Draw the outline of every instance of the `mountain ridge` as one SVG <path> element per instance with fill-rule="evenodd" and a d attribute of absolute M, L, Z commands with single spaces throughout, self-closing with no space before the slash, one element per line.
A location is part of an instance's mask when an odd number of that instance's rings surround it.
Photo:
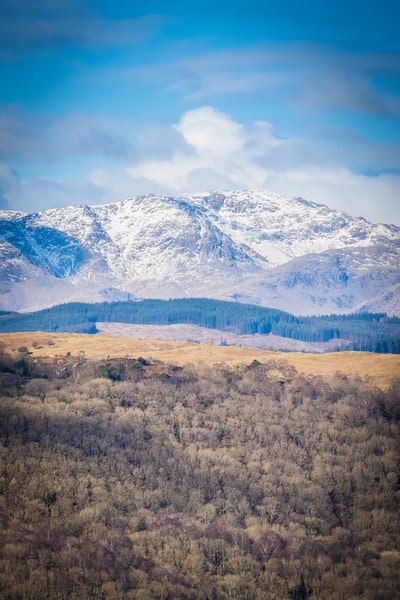
<path fill-rule="evenodd" d="M 29 214 L 0 211 L 0 309 L 32 310 L 67 301 L 95 301 L 141 298 L 170 298 L 198 296 L 247 302 L 289 311 L 295 314 L 327 314 L 331 312 L 353 312 L 370 305 L 375 310 L 400 315 L 400 228 L 393 225 L 375 224 L 300 198 L 290 198 L 262 190 L 251 191 L 216 191 L 204 194 L 160 195 L 137 196 L 114 203 L 90 206 L 79 204 Z"/>

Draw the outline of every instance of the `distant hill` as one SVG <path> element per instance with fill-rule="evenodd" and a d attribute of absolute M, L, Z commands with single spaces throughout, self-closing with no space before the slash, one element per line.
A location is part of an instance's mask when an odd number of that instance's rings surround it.
<path fill-rule="evenodd" d="M 329 349 L 343 349 L 360 350 L 381 353 L 400 353 L 400 318 L 387 316 L 383 314 L 369 314 L 331 315 L 316 317 L 299 317 L 274 309 L 251 305 L 200 298 L 170 300 L 148 300 L 124 302 L 82 303 L 72 303 L 60 305 L 32 313 L 6 313 L 0 316 L 0 332 L 37 331 L 97 333 L 97 323 L 121 323 L 143 325 L 158 325 L 189 324 L 223 332 L 241 335 L 262 335 L 267 341 L 269 335 L 312 343 L 330 343 Z"/>

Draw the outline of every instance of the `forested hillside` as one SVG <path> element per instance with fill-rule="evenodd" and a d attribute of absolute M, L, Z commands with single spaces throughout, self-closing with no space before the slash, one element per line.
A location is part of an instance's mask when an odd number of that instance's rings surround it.
<path fill-rule="evenodd" d="M 400 387 L 397 381 L 385 392 L 360 379 L 352 379 L 338 373 L 332 378 L 299 375 L 286 361 L 253 362 L 247 366 L 200 369 L 175 367 L 137 357 L 94 361 L 80 357 L 32 358 L 24 352 L 14 359 L 4 353 L 0 362 L 1 389 L 0 410 L 0 597 L 5 599 L 204 600 L 328 600 L 386 600 L 400 596 L 399 449 Z"/>
<path fill-rule="evenodd" d="M 192 324 L 207 328 L 244 334 L 270 334 L 310 342 L 325 342 L 338 339 L 338 349 L 359 350 L 383 353 L 400 353 L 400 319 L 382 314 L 363 314 L 335 315 L 315 317 L 299 317 L 277 310 L 253 305 L 207 299 L 191 299 L 159 300 L 149 300 L 92 304 L 80 303 L 72 303 L 60 305 L 29 314 L 3 313 L 0 317 L 0 332 L 29 331 L 54 331 L 96 333 L 96 322 L 116 322 L 120 323 L 168 325 L 177 323 Z"/>

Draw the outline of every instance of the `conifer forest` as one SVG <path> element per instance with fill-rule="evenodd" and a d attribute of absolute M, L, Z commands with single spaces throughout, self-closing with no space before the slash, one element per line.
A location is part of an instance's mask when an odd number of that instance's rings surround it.
<path fill-rule="evenodd" d="M 136 324 L 166 325 L 177 324 L 192 324 L 207 328 L 240 334 L 271 334 L 308 342 L 327 342 L 331 340 L 338 340 L 337 350 L 349 350 L 400 354 L 400 318 L 379 313 L 357 313 L 336 315 L 304 316 L 297 316 L 275 309 L 255 305 L 201 298 L 180 298 L 167 300 L 150 299 L 134 301 L 118 302 L 88 303 L 73 302 L 55 306 L 30 313 L 17 313 L 0 311 L 0 333 L 24 331 L 71 332 L 97 334 L 97 322 Z"/>

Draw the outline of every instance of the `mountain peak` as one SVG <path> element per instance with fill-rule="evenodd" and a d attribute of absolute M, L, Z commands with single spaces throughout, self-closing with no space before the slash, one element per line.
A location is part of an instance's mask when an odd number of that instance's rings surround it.
<path fill-rule="evenodd" d="M 115 297 L 162 298 L 189 296 L 203 296 L 257 303 L 302 314 L 351 311 L 370 303 L 384 311 L 385 290 L 391 290 L 390 310 L 395 313 L 400 280 L 399 268 L 400 228 L 390 225 L 376 224 L 301 198 L 292 198 L 263 190 L 215 190 L 199 194 L 133 196 L 119 202 L 100 205 L 73 205 L 32 214 L 0 212 L 0 249 L 4 258 L 0 282 L 1 290 L 0 309 L 31 309 L 71 300 L 96 301 Z M 39 288 L 46 290 L 43 294 L 36 293 Z"/>

